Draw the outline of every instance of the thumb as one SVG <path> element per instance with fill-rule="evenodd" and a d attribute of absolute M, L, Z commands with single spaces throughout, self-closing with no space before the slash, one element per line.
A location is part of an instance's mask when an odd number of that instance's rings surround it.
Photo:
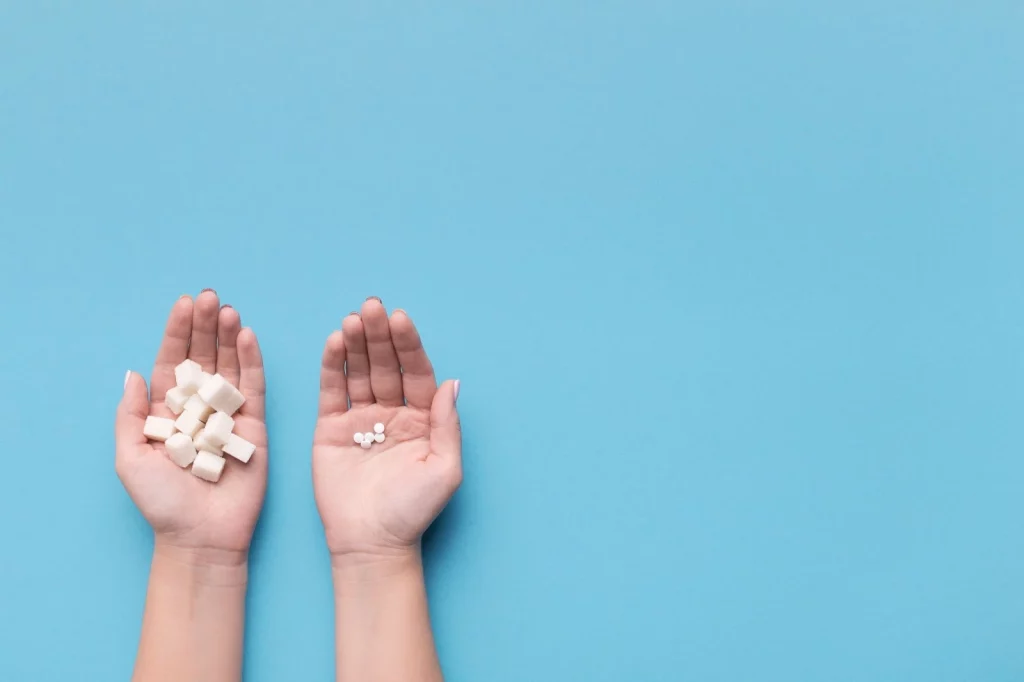
<path fill-rule="evenodd" d="M 460 384 L 459 380 L 449 381 L 443 383 L 436 393 L 433 399 L 430 412 L 430 441 L 431 451 L 451 464 L 461 465 L 461 427 L 456 405 Z"/>
<path fill-rule="evenodd" d="M 149 407 L 148 393 L 145 380 L 142 376 L 134 372 L 130 371 L 126 374 L 123 395 L 117 409 L 115 423 L 115 450 L 117 459 L 121 460 L 126 454 L 132 452 L 137 446 L 146 444 L 147 440 L 143 432 L 145 421 L 149 413 Z"/>

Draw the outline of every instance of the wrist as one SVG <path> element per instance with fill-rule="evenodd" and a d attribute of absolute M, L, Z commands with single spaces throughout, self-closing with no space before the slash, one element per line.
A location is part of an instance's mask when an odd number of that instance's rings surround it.
<path fill-rule="evenodd" d="M 332 575 L 336 581 L 365 583 L 422 574 L 422 559 L 419 545 L 408 547 L 341 552 L 331 554 Z"/>
<path fill-rule="evenodd" d="M 175 576 L 193 582 L 213 586 L 229 587 L 246 585 L 248 572 L 247 553 L 233 550 L 179 546 L 158 535 L 154 542 L 153 565 L 154 571 L 165 577 Z"/>

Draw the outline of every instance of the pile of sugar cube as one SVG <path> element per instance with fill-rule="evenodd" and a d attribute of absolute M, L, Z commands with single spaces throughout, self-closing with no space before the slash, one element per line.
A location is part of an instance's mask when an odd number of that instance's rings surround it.
<path fill-rule="evenodd" d="M 164 402 L 177 419 L 148 416 L 144 426 L 144 435 L 151 440 L 163 442 L 170 459 L 183 468 L 191 466 L 191 472 L 201 479 L 216 483 L 220 478 L 225 466 L 224 455 L 229 455 L 244 463 L 249 461 L 255 449 L 255 445 L 233 433 L 234 423 L 232 416 L 246 401 L 240 391 L 219 374 L 211 375 L 203 371 L 199 364 L 191 360 L 186 360 L 175 368 L 176 386 L 168 390 Z"/>

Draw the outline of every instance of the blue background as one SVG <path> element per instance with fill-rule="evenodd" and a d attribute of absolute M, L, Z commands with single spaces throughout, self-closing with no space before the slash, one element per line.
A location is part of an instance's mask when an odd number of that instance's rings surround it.
<path fill-rule="evenodd" d="M 0 680 L 126 679 L 132 665 L 149 562 L 150 534 L 113 473 L 112 418 L 126 368 L 148 372 L 169 307 L 177 296 L 214 286 L 261 338 L 268 369 L 272 469 L 268 498 L 253 550 L 246 655 L 246 680 L 330 679 L 333 664 L 331 586 L 309 467 L 322 341 L 369 294 L 411 311 L 442 377 L 462 378 L 467 481 L 427 542 L 430 593 L 441 655 L 450 680 L 1005 681 L 1024 679 L 1024 562 L 1022 481 L 1024 172 L 1024 10 L 1017 2 L 678 3 L 620 2 L 428 3 L 57 3 L 0 3 L 0 434 Z"/>

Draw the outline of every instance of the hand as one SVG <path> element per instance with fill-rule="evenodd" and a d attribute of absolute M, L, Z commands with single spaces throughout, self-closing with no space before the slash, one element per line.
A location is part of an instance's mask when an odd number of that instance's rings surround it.
<path fill-rule="evenodd" d="M 216 293 L 206 289 L 194 301 L 185 295 L 173 305 L 152 374 L 151 402 L 147 396 L 145 380 L 137 373 L 129 372 L 116 419 L 116 471 L 127 491 L 154 530 L 157 544 L 183 549 L 194 555 L 207 553 L 221 561 L 244 561 L 264 498 L 267 475 L 267 439 L 264 418 L 265 383 L 262 358 L 255 335 L 250 328 L 242 329 L 239 314 L 230 306 L 221 307 Z M 188 358 L 198 362 L 207 373 L 217 372 L 241 390 L 247 400 L 235 416 L 235 432 L 257 446 L 252 458 L 245 464 L 229 459 L 219 483 L 213 484 L 200 479 L 170 461 L 162 443 L 150 443 L 142 433 L 146 415 L 174 418 L 164 401 L 165 392 L 175 385 L 174 367 Z"/>
<path fill-rule="evenodd" d="M 365 301 L 361 316 L 353 312 L 343 320 L 342 328 L 327 339 L 322 363 L 319 414 L 313 446 L 313 474 L 315 495 L 332 558 L 352 556 L 375 557 L 417 548 L 421 535 L 446 504 L 461 482 L 461 434 L 455 404 L 459 386 L 457 381 L 447 381 L 438 390 L 433 370 L 412 320 L 400 309 L 389 318 L 378 298 Z M 386 440 L 365 450 L 353 441 L 353 433 L 371 431 L 377 421 L 386 424 Z"/>

